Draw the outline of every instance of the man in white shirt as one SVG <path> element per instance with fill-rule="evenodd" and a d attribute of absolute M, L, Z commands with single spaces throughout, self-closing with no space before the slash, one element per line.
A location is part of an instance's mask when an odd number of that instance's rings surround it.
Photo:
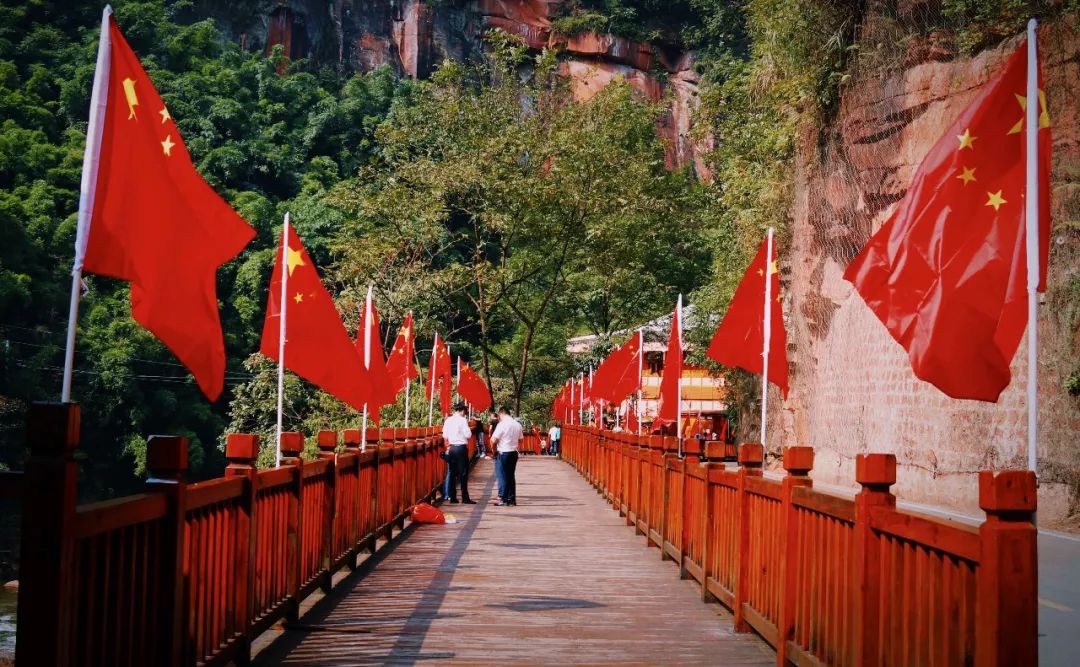
<path fill-rule="evenodd" d="M 446 484 L 445 493 L 449 498 L 451 504 L 457 503 L 457 484 L 460 479 L 461 493 L 461 502 L 467 504 L 476 504 L 469 496 L 468 485 L 469 460 L 468 455 L 468 440 L 471 435 L 471 430 L 465 415 L 467 407 L 460 403 L 454 406 L 454 411 L 444 422 L 442 433 L 446 447 L 447 460 L 449 468 L 449 479 Z"/>
<path fill-rule="evenodd" d="M 518 447 L 523 435 L 523 431 L 519 422 L 510 415 L 507 407 L 500 407 L 499 412 L 499 421 L 492 434 L 491 443 L 496 447 L 496 472 L 500 482 L 499 489 L 500 501 L 494 504 L 498 506 L 516 506 L 516 482 L 515 475 L 518 456 Z"/>
<path fill-rule="evenodd" d="M 561 433 L 561 429 L 559 426 L 558 422 L 554 422 L 548 432 L 549 440 L 549 453 L 553 456 L 558 456 L 560 451 Z"/>

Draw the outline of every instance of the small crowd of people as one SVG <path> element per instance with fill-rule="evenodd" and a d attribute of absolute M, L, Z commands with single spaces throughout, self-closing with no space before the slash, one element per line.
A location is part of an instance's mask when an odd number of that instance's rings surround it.
<path fill-rule="evenodd" d="M 516 470 L 519 454 L 518 450 L 524 433 L 521 423 L 513 417 L 507 407 L 501 407 L 493 414 L 488 430 L 479 418 L 470 423 L 468 416 L 468 407 L 462 402 L 454 406 L 452 414 L 445 419 L 442 432 L 446 448 L 442 455 L 447 464 L 447 469 L 442 490 L 443 499 L 450 503 L 476 504 L 469 494 L 468 481 L 470 464 L 468 447 L 469 437 L 475 437 L 478 458 L 488 458 L 489 445 L 492 452 L 498 489 L 498 499 L 494 506 L 517 506 Z M 548 432 L 546 453 L 557 457 L 560 453 L 561 431 L 558 423 L 554 423 Z"/>

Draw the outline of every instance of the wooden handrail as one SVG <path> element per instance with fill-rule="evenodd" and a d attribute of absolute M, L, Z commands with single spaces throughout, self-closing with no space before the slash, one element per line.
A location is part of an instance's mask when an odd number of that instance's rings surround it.
<path fill-rule="evenodd" d="M 144 494 L 77 507 L 77 465 L 73 455 L 79 440 L 79 406 L 72 404 L 38 404 L 31 408 L 28 432 L 30 455 L 24 475 L 22 549 L 16 656 L 19 665 L 105 664 L 138 665 L 247 664 L 255 637 L 281 619 L 296 619 L 302 599 L 319 587 L 328 590 L 337 569 L 354 568 L 361 551 L 375 549 L 377 538 L 403 526 L 410 506 L 432 497 L 442 477 L 436 428 L 369 432 L 368 450 L 360 454 L 358 429 L 342 437 L 345 453 L 337 454 L 338 436 L 333 430 L 318 433 L 319 458 L 313 462 L 298 458 L 306 439 L 299 433 L 282 434 L 283 466 L 257 471 L 258 436 L 234 434 L 227 438 L 225 476 L 194 484 L 186 483 L 187 440 L 179 437 L 151 437 L 147 450 L 149 477 Z"/>
<path fill-rule="evenodd" d="M 987 520 L 977 528 L 945 523 L 899 510 L 890 488 L 896 482 L 896 460 L 891 454 L 858 455 L 855 479 L 863 488 L 853 501 L 816 490 L 810 477 L 814 451 L 808 447 L 789 447 L 784 454 L 785 477 L 778 481 L 760 477 L 763 450 L 757 443 L 738 447 L 738 469 L 729 469 L 714 460 L 722 447 L 689 445 L 678 459 L 670 438 L 610 433 L 587 427 L 564 425 L 562 448 L 564 458 L 604 495 L 648 543 L 679 565 L 680 575 L 700 583 L 703 601 L 718 601 L 733 610 L 737 631 L 756 631 L 777 649 L 777 665 L 1037 664 L 1037 584 L 1034 475 L 1025 471 L 980 472 L 980 502 Z"/>

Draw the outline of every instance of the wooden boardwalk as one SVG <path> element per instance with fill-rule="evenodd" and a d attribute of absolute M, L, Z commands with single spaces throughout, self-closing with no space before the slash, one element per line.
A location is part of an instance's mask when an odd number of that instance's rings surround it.
<path fill-rule="evenodd" d="M 775 653 L 754 634 L 734 634 L 730 615 L 718 604 L 702 604 L 698 587 L 680 579 L 674 563 L 664 562 L 568 464 L 548 458 L 527 457 L 518 466 L 519 506 L 507 508 L 490 506 L 495 490 L 492 462 L 481 460 L 472 474 L 474 505 L 443 505 L 443 509 L 459 517 L 460 524 L 443 526 L 420 526 L 336 587 L 256 657 L 259 665 L 331 665 L 435 663 L 456 664 L 600 664 L 775 665 Z"/>

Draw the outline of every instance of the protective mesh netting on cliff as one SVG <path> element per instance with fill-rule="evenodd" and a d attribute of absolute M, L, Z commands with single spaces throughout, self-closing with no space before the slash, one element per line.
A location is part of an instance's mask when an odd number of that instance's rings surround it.
<path fill-rule="evenodd" d="M 783 410 L 770 416 L 779 428 L 770 448 L 802 441 L 818 448 L 817 471 L 849 476 L 855 454 L 866 451 L 894 452 L 900 464 L 927 472 L 931 478 L 960 476 L 991 467 L 1023 467 L 1026 439 L 1024 346 L 1013 363 L 1013 382 L 996 404 L 953 400 L 913 375 L 907 356 L 842 277 L 845 268 L 904 195 L 912 175 L 927 152 L 1019 42 L 1023 29 L 974 53 L 965 52 L 965 22 L 943 15 L 934 2 L 872 3 L 857 27 L 838 106 L 828 112 L 817 134 L 809 138 L 798 167 L 790 263 L 785 287 L 793 390 Z M 1068 222 L 1070 204 L 1052 196 L 1056 231 L 1064 224 L 1072 232 L 1053 236 L 1048 291 L 1040 317 L 1040 401 L 1040 470 L 1059 464 L 1075 467 L 1079 457 L 1069 442 L 1079 418 L 1075 399 L 1062 390 L 1064 378 L 1075 369 L 1076 289 L 1079 253 L 1075 222 Z M 1053 124 L 1077 122 L 1063 110 L 1062 98 L 1069 96 L 1065 63 L 1077 53 L 1075 16 L 1046 23 L 1039 38 Z M 1075 155 L 1062 154 L 1055 130 L 1054 192 L 1075 179 Z"/>

